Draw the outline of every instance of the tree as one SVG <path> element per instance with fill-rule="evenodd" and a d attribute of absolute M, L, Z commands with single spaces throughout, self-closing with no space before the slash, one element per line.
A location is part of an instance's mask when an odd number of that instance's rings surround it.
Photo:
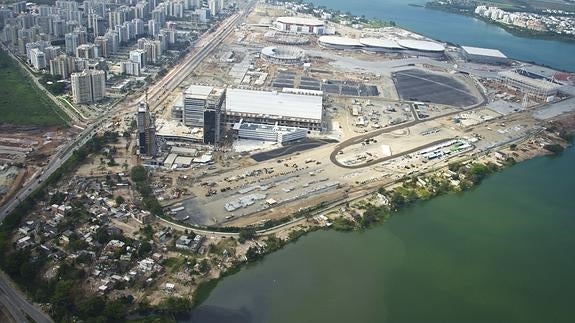
<path fill-rule="evenodd" d="M 404 197 L 401 193 L 396 190 L 394 190 L 390 197 L 392 205 L 393 205 L 396 207 L 400 207 L 407 203 L 406 199 Z"/>
<path fill-rule="evenodd" d="M 246 253 L 246 257 L 248 262 L 254 262 L 263 258 L 263 255 L 260 253 L 258 248 L 254 247 L 250 247 L 247 251 Z"/>
<path fill-rule="evenodd" d="M 121 196 L 117 196 L 115 199 L 116 204 L 119 205 L 123 204 L 125 201 L 125 199 Z"/>
<path fill-rule="evenodd" d="M 71 292 L 73 284 L 72 281 L 66 280 L 60 280 L 56 285 L 55 289 L 50 302 L 52 305 L 52 313 L 54 318 L 58 321 L 69 321 L 63 318 L 70 312 L 73 303 L 72 302 Z"/>
<path fill-rule="evenodd" d="M 239 232 L 239 237 L 238 241 L 241 243 L 244 243 L 245 241 L 254 239 L 256 236 L 256 230 L 253 228 L 248 228 L 244 229 L 241 229 Z"/>
<path fill-rule="evenodd" d="M 106 229 L 107 228 L 101 227 L 96 232 L 94 236 L 96 241 L 101 244 L 103 244 L 108 243 L 111 239 L 111 238 Z"/>
<path fill-rule="evenodd" d="M 146 240 L 151 240 L 154 233 L 154 231 L 151 225 L 147 224 L 144 228 L 141 229 L 141 233 Z"/>
<path fill-rule="evenodd" d="M 103 298 L 96 296 L 91 296 L 81 300 L 78 304 L 78 310 L 81 318 L 88 318 L 95 317 L 101 314 L 104 309 L 106 304 Z"/>
<path fill-rule="evenodd" d="M 108 319 L 108 321 L 115 322 L 122 321 L 126 314 L 126 307 L 119 300 L 116 300 L 112 301 L 108 301 L 106 305 L 104 310 L 104 314 Z"/>
<path fill-rule="evenodd" d="M 379 218 L 379 212 L 381 212 L 381 210 L 375 207 L 369 207 L 364 213 L 362 218 L 360 224 L 362 228 L 366 228 L 378 222 Z"/>
<path fill-rule="evenodd" d="M 152 245 L 147 241 L 141 241 L 141 244 L 138 253 L 140 257 L 141 257 L 148 254 L 152 251 Z"/>
<path fill-rule="evenodd" d="M 169 297 L 165 299 L 160 303 L 161 308 L 170 313 L 182 313 L 187 311 L 192 308 L 192 303 L 189 298 L 173 297 Z"/>
<path fill-rule="evenodd" d="M 208 273 L 210 271 L 211 267 L 206 259 L 202 259 L 204 260 L 200 261 L 198 268 L 201 273 Z"/>
<path fill-rule="evenodd" d="M 147 180 L 147 174 L 146 170 L 143 166 L 139 165 L 137 166 L 132 167 L 131 171 L 130 176 L 133 181 L 137 183 L 140 182 Z"/>

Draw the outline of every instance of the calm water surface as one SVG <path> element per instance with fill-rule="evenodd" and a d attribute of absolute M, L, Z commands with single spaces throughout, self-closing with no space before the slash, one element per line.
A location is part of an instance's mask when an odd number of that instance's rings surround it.
<path fill-rule="evenodd" d="M 517 37 L 494 25 L 466 16 L 418 7 L 409 6 L 408 3 L 424 5 L 427 1 L 421 0 L 313 0 L 313 4 L 325 6 L 345 12 L 349 11 L 356 15 L 364 15 L 368 17 L 376 17 L 387 21 L 392 20 L 402 27 L 432 38 L 461 45 L 495 48 L 499 49 L 510 57 L 525 61 L 531 61 L 563 70 L 575 72 L 575 42 L 564 42 Z"/>
<path fill-rule="evenodd" d="M 191 322 L 423 322 L 575 322 L 575 312 L 573 305 L 575 262 L 575 149 L 570 149 L 560 158 L 543 157 L 522 163 L 493 176 L 471 192 L 441 197 L 401 211 L 386 223 L 364 232 L 342 233 L 331 231 L 316 232 L 309 235 L 236 274 L 221 281 L 204 304 L 192 314 Z"/>

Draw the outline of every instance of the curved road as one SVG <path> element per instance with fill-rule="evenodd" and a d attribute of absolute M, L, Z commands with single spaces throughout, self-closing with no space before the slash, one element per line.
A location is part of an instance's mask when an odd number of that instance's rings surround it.
<path fill-rule="evenodd" d="M 415 120 L 400 124 L 380 129 L 348 139 L 336 145 L 330 156 L 330 161 L 337 166 L 349 169 L 355 169 L 367 167 L 415 152 L 419 150 L 431 147 L 438 144 L 453 139 L 447 139 L 441 140 L 390 156 L 379 158 L 366 163 L 354 165 L 346 165 L 337 160 L 337 156 L 343 149 L 353 145 L 359 144 L 364 141 L 383 134 L 413 126 L 422 123 L 458 114 L 464 111 L 469 111 L 481 107 L 487 102 L 487 98 L 484 93 L 480 91 L 481 97 L 481 101 L 475 104 L 461 110 L 424 119 L 423 120 L 419 118 L 411 103 L 411 109 Z"/>

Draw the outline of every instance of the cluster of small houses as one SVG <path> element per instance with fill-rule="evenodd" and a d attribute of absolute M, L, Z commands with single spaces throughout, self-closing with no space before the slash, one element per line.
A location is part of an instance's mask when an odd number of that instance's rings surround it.
<path fill-rule="evenodd" d="M 116 219 L 123 222 L 131 218 L 143 225 L 151 222 L 153 217 L 150 213 L 127 203 L 117 206 L 111 197 L 109 185 L 102 185 L 97 178 L 86 179 L 75 178 L 59 190 L 67 196 L 62 203 L 49 206 L 41 206 L 41 210 L 32 214 L 27 221 L 20 226 L 14 238 L 16 249 L 20 250 L 28 248 L 47 254 L 56 264 L 49 272 L 59 268 L 58 262 L 75 263 L 79 257 L 89 257 L 91 265 L 81 265 L 90 269 L 89 283 L 101 293 L 107 293 L 114 289 L 121 283 L 138 282 L 145 285 L 151 284 L 155 278 L 161 275 L 164 269 L 161 264 L 163 256 L 161 252 L 167 251 L 167 244 L 174 235 L 171 228 L 164 228 L 153 235 L 158 251 L 142 259 L 137 255 L 142 242 L 136 240 L 128 243 L 121 241 L 122 230 L 114 226 L 111 219 Z M 192 233 L 177 237 L 175 241 L 175 248 L 188 252 L 202 252 L 203 236 Z M 85 210 L 89 213 L 89 218 L 74 227 L 66 224 L 75 211 L 69 202 L 71 196 L 77 198 L 85 196 L 75 201 L 83 201 Z M 83 241 L 87 248 L 73 252 L 65 248 L 71 241 L 72 237 Z M 103 229 L 111 240 L 103 244 L 97 241 L 97 233 Z M 50 193 L 51 197 L 58 192 L 54 191 Z M 40 244 L 39 240 L 46 241 Z"/>

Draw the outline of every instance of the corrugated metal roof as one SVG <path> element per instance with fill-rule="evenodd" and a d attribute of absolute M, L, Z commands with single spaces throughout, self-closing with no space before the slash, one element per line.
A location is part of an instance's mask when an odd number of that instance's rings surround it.
<path fill-rule="evenodd" d="M 502 58 L 507 58 L 507 56 L 505 55 L 500 51 L 496 49 L 484 48 L 475 47 L 467 46 L 461 46 L 461 47 L 467 54 L 493 57 Z"/>
<path fill-rule="evenodd" d="M 228 89 L 226 93 L 226 111 L 266 116 L 271 116 L 288 118 L 311 119 L 321 120 L 322 116 L 323 96 L 301 95 L 288 93 L 276 92 L 259 91 L 239 89 Z"/>

